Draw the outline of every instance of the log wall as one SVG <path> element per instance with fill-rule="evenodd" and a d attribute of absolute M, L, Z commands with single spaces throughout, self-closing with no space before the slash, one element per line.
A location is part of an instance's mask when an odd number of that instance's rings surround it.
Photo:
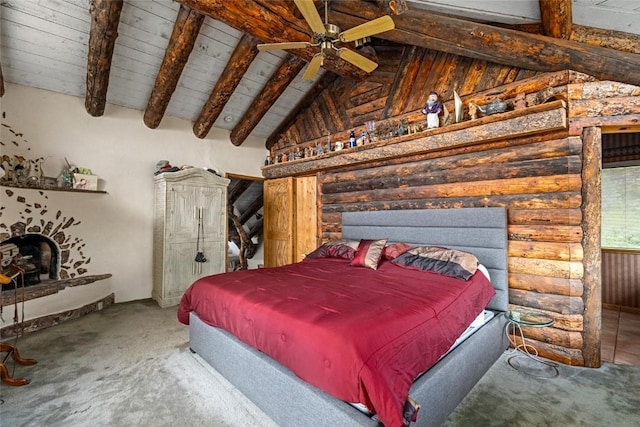
<path fill-rule="evenodd" d="M 262 173 L 268 178 L 283 176 L 317 174 L 320 237 L 323 241 L 341 238 L 341 212 L 363 210 L 418 209 L 503 206 L 508 210 L 510 309 L 531 310 L 547 314 L 555 320 L 554 326 L 546 328 L 523 328 L 525 335 L 542 356 L 571 365 L 596 367 L 600 365 L 601 292 L 600 253 L 600 176 L 602 157 L 601 132 L 640 129 L 640 88 L 606 82 L 594 82 L 586 76 L 568 71 L 537 76 L 466 96 L 462 103 L 487 101 L 496 96 L 509 100 L 523 92 L 528 106 L 523 110 L 512 111 L 379 143 L 265 167 Z M 399 117 L 419 117 L 419 112 L 409 111 Z"/>

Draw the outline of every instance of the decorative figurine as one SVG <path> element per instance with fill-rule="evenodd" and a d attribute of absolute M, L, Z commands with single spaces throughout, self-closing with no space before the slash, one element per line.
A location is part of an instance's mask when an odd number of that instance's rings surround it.
<path fill-rule="evenodd" d="M 517 94 L 513 101 L 513 106 L 514 110 L 517 110 L 526 108 L 526 103 L 525 94 L 521 92 Z"/>
<path fill-rule="evenodd" d="M 470 102 L 469 105 L 469 116 L 471 120 L 473 120 L 477 119 L 478 115 L 478 106 L 475 104 Z"/>
<path fill-rule="evenodd" d="M 427 129 L 435 128 L 439 127 L 439 115 L 442 111 L 442 105 L 438 99 L 438 94 L 433 91 L 429 94 L 427 102 L 421 112 L 427 116 Z"/>
<path fill-rule="evenodd" d="M 454 90 L 454 101 L 455 119 L 455 123 L 459 123 L 463 121 L 464 110 L 462 101 L 458 93 Z"/>

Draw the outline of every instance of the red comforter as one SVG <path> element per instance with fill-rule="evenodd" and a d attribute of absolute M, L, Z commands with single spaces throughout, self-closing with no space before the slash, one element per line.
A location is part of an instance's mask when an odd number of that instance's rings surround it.
<path fill-rule="evenodd" d="M 276 268 L 240 271 L 206 277 L 197 281 L 186 291 L 179 305 L 178 318 L 184 325 L 189 323 L 189 312 L 194 311 L 204 323 L 227 330 L 244 342 L 262 351 L 289 368 L 298 376 L 309 383 L 344 401 L 364 403 L 388 427 L 401 426 L 402 410 L 415 377 L 430 367 L 448 350 L 455 340 L 484 308 L 495 292 L 486 277 L 479 271 L 468 282 L 433 273 L 404 268 L 383 260 L 377 270 L 350 266 L 346 259 L 322 258 Z"/>

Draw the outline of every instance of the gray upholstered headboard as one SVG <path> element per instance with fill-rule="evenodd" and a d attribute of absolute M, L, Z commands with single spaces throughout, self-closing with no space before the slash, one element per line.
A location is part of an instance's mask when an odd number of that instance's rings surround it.
<path fill-rule="evenodd" d="M 438 245 L 472 252 L 489 271 L 496 294 L 487 307 L 495 310 L 508 311 L 507 255 L 507 223 L 506 208 L 488 208 L 431 209 L 346 212 L 342 214 L 342 237 L 346 239 L 378 239 L 387 238 L 389 242 L 404 242 L 414 245 Z"/>

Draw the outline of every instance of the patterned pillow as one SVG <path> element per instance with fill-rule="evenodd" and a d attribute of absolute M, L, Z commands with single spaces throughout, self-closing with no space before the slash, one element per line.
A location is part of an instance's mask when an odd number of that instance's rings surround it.
<path fill-rule="evenodd" d="M 387 239 L 379 240 L 375 240 L 361 239 L 355 255 L 351 262 L 350 266 L 365 267 L 376 270 L 386 243 Z"/>
<path fill-rule="evenodd" d="M 414 247 L 413 246 L 405 243 L 393 243 L 386 246 L 383 251 L 382 256 L 384 259 L 391 260 L 399 256 Z"/>
<path fill-rule="evenodd" d="M 399 265 L 421 270 L 426 270 L 453 277 L 469 280 L 477 270 L 479 263 L 476 257 L 470 253 L 454 249 L 432 246 L 419 246 L 411 249 L 390 262 L 392 262 Z"/>
<path fill-rule="evenodd" d="M 334 241 L 330 241 L 325 243 L 312 252 L 306 255 L 306 258 L 340 258 L 350 260 L 354 257 L 360 241 L 350 240 L 336 240 Z"/>

